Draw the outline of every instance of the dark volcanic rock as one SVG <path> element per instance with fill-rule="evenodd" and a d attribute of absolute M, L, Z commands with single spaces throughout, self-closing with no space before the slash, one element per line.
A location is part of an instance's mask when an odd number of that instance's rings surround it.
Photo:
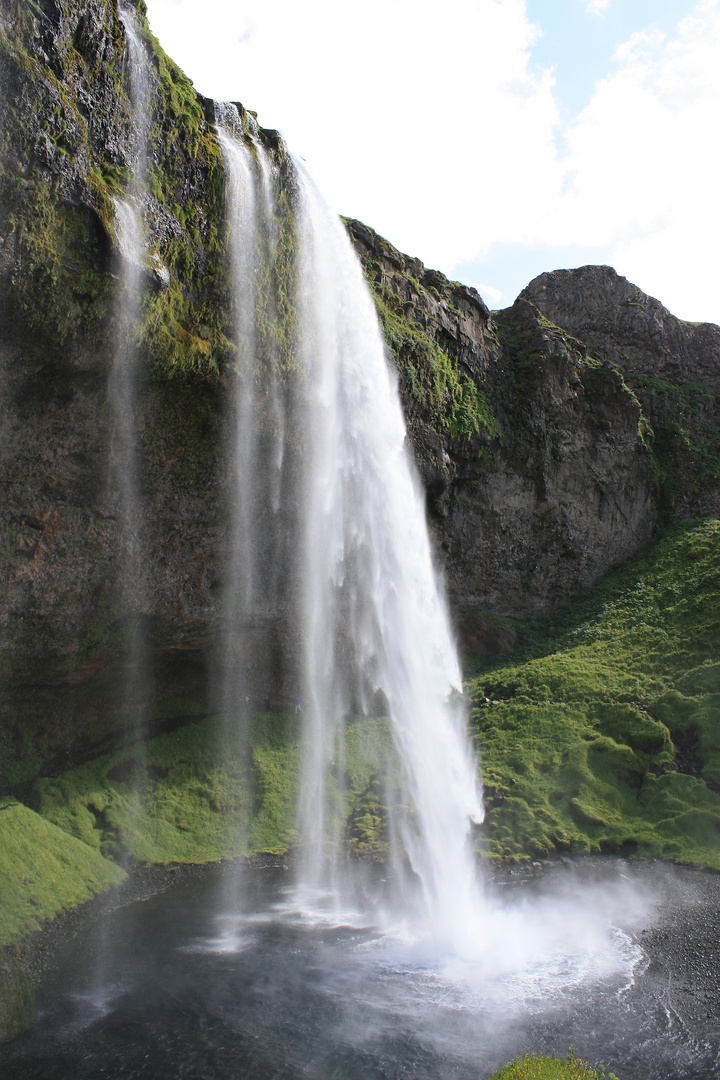
<path fill-rule="evenodd" d="M 491 389 L 502 424 L 502 434 L 480 458 L 465 460 L 457 483 L 451 512 L 442 527 L 450 592 L 458 611 L 484 604 L 508 614 L 543 610 L 592 581 L 638 549 L 653 533 L 656 484 L 652 457 L 640 430 L 641 409 L 612 365 L 589 363 L 574 343 L 544 321 L 533 305 L 519 299 L 512 309 L 495 315 L 498 335 L 505 349 Z"/>
<path fill-rule="evenodd" d="M 511 310 L 490 314 L 478 295 L 396 251 L 389 243 L 356 221 L 347 224 L 385 323 L 390 351 L 398 370 L 401 395 L 415 458 L 426 489 L 431 522 L 453 609 L 460 620 L 463 646 L 475 641 L 480 651 L 502 651 L 503 643 L 485 629 L 483 609 L 513 615 L 545 611 L 639 549 L 652 536 L 657 502 L 657 482 L 652 454 L 645 435 L 640 404 L 612 363 L 589 359 L 585 345 L 545 319 L 534 304 L 519 299 Z M 472 381 L 486 407 L 485 427 L 463 439 L 417 388 L 416 369 L 434 359 L 422 350 L 427 340 Z M 405 337 L 388 318 L 387 307 L 409 326 Z"/>
<path fill-rule="evenodd" d="M 519 295 L 534 303 L 547 318 L 583 341 L 592 355 L 615 364 L 620 370 L 652 376 L 678 383 L 697 381 L 713 387 L 720 387 L 720 327 L 709 323 L 696 324 L 685 322 L 675 317 L 655 299 L 647 295 L 609 266 L 586 266 L 573 270 L 560 270 L 540 274 Z"/>

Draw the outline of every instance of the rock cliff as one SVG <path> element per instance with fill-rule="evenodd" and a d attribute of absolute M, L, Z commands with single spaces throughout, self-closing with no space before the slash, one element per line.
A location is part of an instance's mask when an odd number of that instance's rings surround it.
<path fill-rule="evenodd" d="M 451 282 L 401 254 L 359 222 L 348 223 L 375 297 L 398 372 L 409 432 L 428 494 L 431 519 L 448 580 L 450 598 L 468 648 L 505 648 L 508 629 L 494 630 L 487 617 L 544 611 L 592 581 L 641 546 L 652 535 L 657 507 L 658 484 L 648 428 L 637 398 L 613 363 L 589 356 L 584 344 L 549 321 L 532 302 L 520 298 L 511 309 L 491 315 L 475 291 Z M 414 372 L 456 370 L 471 388 L 458 408 L 453 401 L 454 385 L 446 378 L 435 400 L 428 396 Z M 463 427 L 452 424 L 454 412 L 466 417 Z"/>
<path fill-rule="evenodd" d="M 692 324 L 677 319 L 657 300 L 647 295 L 608 266 L 585 266 L 577 269 L 556 271 L 539 275 L 520 293 L 521 297 L 535 304 L 547 318 L 583 341 L 591 353 L 599 359 L 609 361 L 622 371 L 663 379 L 676 383 L 698 382 L 711 387 L 720 387 L 720 327 L 710 324 Z"/>
<path fill-rule="evenodd" d="M 210 102 L 200 96 L 147 31 L 142 0 L 133 4 L 152 63 L 155 82 L 147 182 L 141 203 L 146 233 L 137 417 L 140 448 L 139 533 L 145 555 L 142 601 L 131 614 L 122 598 L 122 540 L 108 463 L 112 433 L 107 386 L 119 327 L 117 300 L 123 260 L 116 232 L 116 204 L 127 193 L 135 147 L 125 34 L 115 0 L 0 0 L 0 168 L 0 643 L 3 689 L 0 753 L 13 786 L 50 764 L 57 769 L 133 723 L 117 704 L 119 683 L 128 664 L 126 620 L 139 617 L 152 652 L 149 711 L 159 729 L 208 710 L 222 602 L 222 573 L 228 541 L 226 454 L 230 367 L 234 360 L 223 168 Z M 684 325 L 606 267 L 542 275 L 507 312 L 490 313 L 478 294 L 402 254 L 361 222 L 345 223 L 363 264 L 398 378 L 413 453 L 427 492 L 428 511 L 461 640 L 468 651 L 501 652 L 513 643 L 512 618 L 549 610 L 644 545 L 663 516 L 713 511 L 719 499 L 717 328 Z M 275 297 L 286 303 L 282 338 L 258 345 L 288 367 L 292 349 L 292 172 L 280 140 L 240 106 L 241 124 L 265 145 L 284 184 L 276 215 L 285 239 L 271 272 Z M 264 654 L 280 690 L 292 643 L 282 597 L 248 632 L 246 648 Z"/>

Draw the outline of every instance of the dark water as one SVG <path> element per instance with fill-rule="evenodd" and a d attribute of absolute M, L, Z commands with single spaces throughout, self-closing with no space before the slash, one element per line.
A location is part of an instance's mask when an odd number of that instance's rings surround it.
<path fill-rule="evenodd" d="M 282 873 L 273 869 L 246 871 L 239 891 L 222 873 L 179 884 L 161 894 L 112 913 L 78 944 L 44 1003 L 35 1029 L 0 1048 L 0 1075 L 5 1080 L 85 1080 L 183 1077 L 213 1080 L 364 1080 L 370 1078 L 421 1080 L 480 1080 L 518 1053 L 565 1053 L 570 1046 L 593 1063 L 602 1062 L 623 1080 L 707 1078 L 720 1076 L 720 878 L 653 865 L 596 862 L 497 879 L 489 889 L 486 942 L 463 963 L 411 938 L 397 925 L 388 933 L 363 925 L 359 916 L 331 917 L 293 899 Z"/>

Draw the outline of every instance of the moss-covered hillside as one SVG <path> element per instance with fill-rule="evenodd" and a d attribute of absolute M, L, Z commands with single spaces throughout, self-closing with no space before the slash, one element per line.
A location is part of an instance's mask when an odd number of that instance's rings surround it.
<path fill-rule="evenodd" d="M 529 858 L 555 851 L 636 853 L 720 868 L 720 521 L 707 520 L 674 525 L 639 555 L 609 575 L 596 588 L 546 621 L 530 621 L 520 628 L 515 650 L 501 661 L 480 661 L 469 682 L 475 735 L 481 752 L 489 808 L 482 847 L 495 857 Z"/>

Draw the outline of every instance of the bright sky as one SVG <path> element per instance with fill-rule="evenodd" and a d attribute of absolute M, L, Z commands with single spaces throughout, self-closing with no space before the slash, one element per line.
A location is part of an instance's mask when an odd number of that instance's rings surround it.
<path fill-rule="evenodd" d="M 491 307 L 507 306 L 538 272 L 606 262 L 684 319 L 720 322 L 720 139 L 720 0 L 443 0 L 361 0 L 146 0 L 150 25 L 163 46 L 206 96 L 238 101 L 257 112 L 261 125 L 281 129 L 294 153 L 302 156 L 336 211 L 365 221 L 402 250 L 454 278 L 476 286 Z"/>

